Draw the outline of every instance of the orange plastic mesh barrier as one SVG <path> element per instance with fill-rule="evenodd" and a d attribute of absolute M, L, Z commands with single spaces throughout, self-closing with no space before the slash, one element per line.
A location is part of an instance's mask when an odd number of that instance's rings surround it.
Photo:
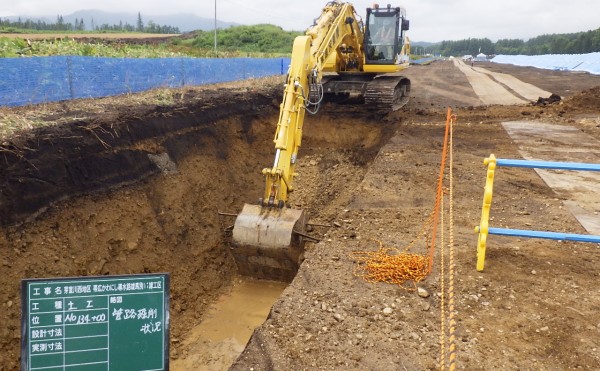
<path fill-rule="evenodd" d="M 436 240 L 437 226 L 439 222 L 441 205 L 444 190 L 443 186 L 444 174 L 448 149 L 449 135 L 451 124 L 453 118 L 451 109 L 448 109 L 443 147 L 434 209 L 416 240 L 403 250 L 392 247 L 384 247 L 383 243 L 379 241 L 379 249 L 375 251 L 355 251 L 350 254 L 359 264 L 353 273 L 369 282 L 384 282 L 402 285 L 409 280 L 415 283 L 420 281 L 428 275 L 432 269 Z M 415 242 L 425 238 L 427 247 L 427 253 L 423 255 L 408 252 Z"/>
<path fill-rule="evenodd" d="M 401 285 L 408 281 L 419 282 L 428 275 L 428 257 L 424 255 L 412 254 L 401 251 L 396 248 L 386 248 L 381 241 L 376 241 L 380 244 L 378 251 L 364 252 L 353 252 L 352 255 L 358 262 L 362 263 L 355 270 L 354 274 L 364 279 L 369 282 L 383 282 Z"/>

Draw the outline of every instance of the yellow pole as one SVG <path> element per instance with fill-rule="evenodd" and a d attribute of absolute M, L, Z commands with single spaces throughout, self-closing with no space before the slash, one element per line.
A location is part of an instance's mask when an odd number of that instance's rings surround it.
<path fill-rule="evenodd" d="M 489 218 L 492 200 L 494 176 L 496 167 L 496 159 L 493 153 L 488 158 L 484 159 L 484 164 L 488 166 L 486 182 L 483 199 L 482 212 L 479 226 L 475 228 L 475 231 L 479 233 L 477 249 L 477 271 L 483 271 L 484 267 L 486 247 L 486 243 L 489 230 Z"/>

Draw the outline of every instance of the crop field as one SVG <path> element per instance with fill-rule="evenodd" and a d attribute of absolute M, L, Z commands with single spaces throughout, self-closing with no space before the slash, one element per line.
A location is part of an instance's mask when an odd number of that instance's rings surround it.
<path fill-rule="evenodd" d="M 212 48 L 200 48 L 191 45 L 190 40 L 173 39 L 174 35 L 154 34 L 134 34 L 100 33 L 98 34 L 0 34 L 0 58 L 8 58 L 32 56 L 52 56 L 63 55 L 109 57 L 146 58 L 183 57 L 212 58 L 216 57 L 223 58 L 243 57 L 264 58 L 278 57 L 288 55 L 284 53 L 245 52 L 224 50 L 219 50 L 216 55 Z"/>
<path fill-rule="evenodd" d="M 89 56 L 143 58 L 178 57 L 189 55 L 186 53 L 174 50 L 169 44 L 148 45 L 146 44 L 136 44 L 113 42 L 107 43 L 100 40 L 82 42 L 70 37 L 65 37 L 54 39 L 46 39 L 30 40 L 23 38 L 6 38 L 2 37 L 0 40 L 0 58 L 4 58 L 34 56 L 51 56 L 64 55 Z M 106 38 L 114 41 L 120 40 L 116 38 Z"/>
<path fill-rule="evenodd" d="M 115 33 L 107 32 L 105 33 L 101 32 L 95 33 L 91 32 L 87 33 L 63 32 L 38 32 L 34 33 L 0 33 L 0 37 L 13 38 L 20 38 L 32 40 L 60 39 L 65 37 L 77 39 L 85 39 L 89 38 L 100 39 L 166 39 L 180 35 L 176 34 L 161 34 L 139 33 Z"/>

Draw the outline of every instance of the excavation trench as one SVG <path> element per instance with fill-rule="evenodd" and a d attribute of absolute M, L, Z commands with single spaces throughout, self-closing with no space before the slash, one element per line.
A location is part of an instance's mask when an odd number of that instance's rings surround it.
<path fill-rule="evenodd" d="M 169 272 L 171 276 L 171 357 L 174 367 L 196 367 L 211 362 L 214 356 L 199 357 L 198 344 L 211 340 L 202 338 L 207 321 L 225 310 L 226 298 L 240 308 L 250 304 L 248 294 L 259 302 L 260 310 L 248 309 L 252 321 L 237 325 L 246 332 L 245 339 L 237 338 L 231 358 L 242 350 L 253 328 L 262 322 L 286 285 L 240 278 L 229 252 L 229 242 L 222 232 L 233 221 L 218 215 L 219 211 L 238 213 L 243 203 L 256 201 L 264 188 L 260 170 L 272 163 L 272 138 L 277 117 L 277 93 L 256 94 L 249 98 L 242 94 L 221 92 L 203 104 L 170 109 L 158 108 L 136 114 L 123 112 L 107 121 L 102 119 L 39 130 L 4 144 L 3 160 L 0 169 L 3 180 L 3 191 L 1 196 L 0 273 L 4 278 L 0 293 L 6 310 L 0 314 L 2 329 L 0 363 L 12 370 L 18 366 L 20 333 L 19 281 L 24 278 Z M 366 168 L 396 126 L 368 114 L 324 113 L 306 120 L 304 140 L 298 167 L 297 190 L 291 197 L 292 206 L 306 209 L 315 223 L 329 224 L 352 198 L 352 190 L 363 178 Z M 326 228 L 318 227 L 310 233 L 319 238 L 328 232 Z M 221 348 L 233 337 L 224 335 Z"/>

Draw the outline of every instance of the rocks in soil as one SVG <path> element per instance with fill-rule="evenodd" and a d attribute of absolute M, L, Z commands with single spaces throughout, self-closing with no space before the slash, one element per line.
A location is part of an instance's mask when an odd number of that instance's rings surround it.
<path fill-rule="evenodd" d="M 430 293 L 425 289 L 421 287 L 418 287 L 417 292 L 420 297 L 424 298 L 428 298 L 430 295 Z"/>
<path fill-rule="evenodd" d="M 148 154 L 149 159 L 165 174 L 174 174 L 178 172 L 177 166 L 173 160 L 170 157 L 168 153 L 162 153 L 158 154 Z"/>

